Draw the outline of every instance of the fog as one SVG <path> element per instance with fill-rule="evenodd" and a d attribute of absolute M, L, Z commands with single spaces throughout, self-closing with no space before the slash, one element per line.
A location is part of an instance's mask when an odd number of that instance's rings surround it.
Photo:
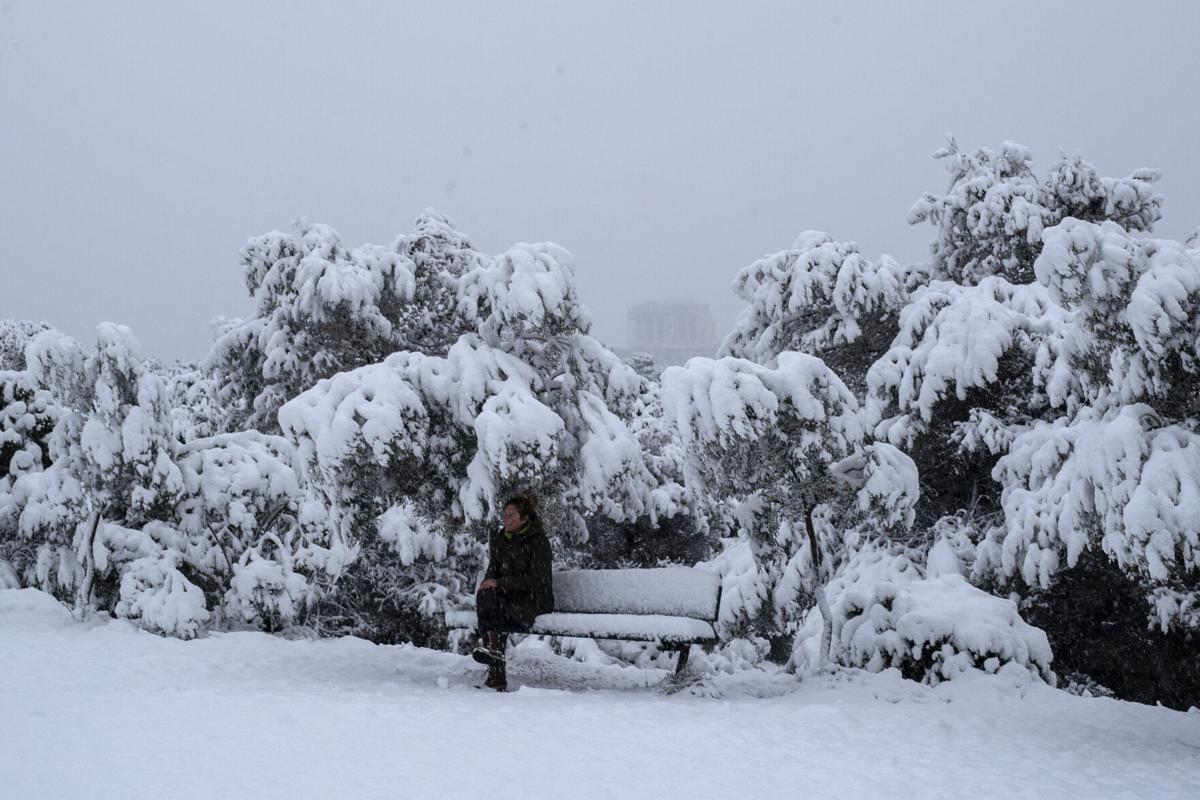
<path fill-rule="evenodd" d="M 153 356 L 198 359 L 208 351 L 210 318 L 250 311 L 237 257 L 245 239 L 303 218 L 332 225 L 349 245 L 391 242 L 428 205 L 446 214 L 484 250 L 496 253 L 516 241 L 554 240 L 575 253 L 579 285 L 602 340 L 623 345 L 627 307 L 643 300 L 677 299 L 710 304 L 724 331 L 739 307 L 728 286 L 738 269 L 814 227 L 906 261 L 925 258 L 932 229 L 906 225 L 905 213 L 922 191 L 945 189 L 945 170 L 929 156 L 952 131 L 963 147 L 995 146 L 1007 138 L 1031 146 L 1043 171 L 1062 149 L 1083 154 L 1109 176 L 1148 166 L 1163 169 L 1167 213 L 1157 232 L 1179 238 L 1200 224 L 1199 6 L 1190 3 L 904 4 L 610 3 L 328 3 L 61 3 L 8 0 L 0 9 L 0 317 L 40 319 L 87 340 L 100 320 L 128 323 Z"/>

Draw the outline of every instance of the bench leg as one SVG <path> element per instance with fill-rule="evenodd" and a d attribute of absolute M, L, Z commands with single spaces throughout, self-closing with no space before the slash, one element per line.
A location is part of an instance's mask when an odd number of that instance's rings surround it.
<path fill-rule="evenodd" d="M 690 651 L 690 645 L 683 645 L 680 650 L 674 674 L 677 676 L 681 674 L 686 667 Z"/>

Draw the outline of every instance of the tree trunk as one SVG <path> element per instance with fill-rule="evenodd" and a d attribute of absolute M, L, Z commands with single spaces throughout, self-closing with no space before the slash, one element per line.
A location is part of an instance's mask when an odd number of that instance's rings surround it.
<path fill-rule="evenodd" d="M 810 549 L 810 555 L 816 575 L 817 585 L 815 592 L 817 603 L 823 622 L 819 659 L 819 665 L 823 668 L 829 664 L 832 641 L 833 618 L 827 599 L 822 572 L 822 560 L 812 519 L 814 510 L 812 505 L 807 505 L 805 511 L 805 517 Z"/>
<path fill-rule="evenodd" d="M 100 511 L 95 511 L 93 516 L 89 531 L 83 544 L 84 572 L 83 580 L 77 590 L 76 603 L 76 612 L 83 617 L 91 607 L 92 600 L 91 595 L 94 581 L 95 565 L 94 544 L 101 516 Z"/>
<path fill-rule="evenodd" d="M 823 627 L 821 641 L 820 664 L 822 668 L 828 666 L 831 652 L 833 623 L 831 611 L 828 604 L 823 584 L 816 589 L 816 596 L 817 604 L 823 619 Z"/>

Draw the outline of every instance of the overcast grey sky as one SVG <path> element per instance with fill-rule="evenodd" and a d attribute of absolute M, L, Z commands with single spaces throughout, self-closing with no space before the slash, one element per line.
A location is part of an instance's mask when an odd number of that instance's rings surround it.
<path fill-rule="evenodd" d="M 130 324 L 151 355 L 196 359 L 208 352 L 210 318 L 248 313 L 237 255 L 246 239 L 304 217 L 332 225 L 349 245 L 390 242 L 427 205 L 445 212 L 484 250 L 496 253 L 516 241 L 554 240 L 576 254 L 579 285 L 602 338 L 623 345 L 625 309 L 639 300 L 677 298 L 711 303 L 724 331 L 739 306 L 728 287 L 737 270 L 762 254 L 785 248 L 802 229 L 817 228 L 907 261 L 924 259 L 931 230 L 905 224 L 905 213 L 921 192 L 945 188 L 943 167 L 928 157 L 949 131 L 970 148 L 1009 139 L 1030 145 L 1043 169 L 1061 149 L 1082 153 L 1109 175 L 1123 175 L 1143 165 L 1163 169 L 1167 208 L 1159 233 L 1179 237 L 1200 223 L 1200 4 L 1191 2 L 951 3 L 504 3 L 496 0 L 430 3 L 54 2 L 50 0 L 0 0 L 0 317 L 39 318 L 85 339 L 103 319 Z"/>

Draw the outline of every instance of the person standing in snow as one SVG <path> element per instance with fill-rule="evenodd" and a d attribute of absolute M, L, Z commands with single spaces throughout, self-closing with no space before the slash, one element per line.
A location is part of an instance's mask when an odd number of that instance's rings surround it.
<path fill-rule="evenodd" d="M 474 660 L 489 666 L 485 686 L 502 691 L 507 688 L 505 653 L 508 631 L 528 631 L 537 615 L 553 611 L 552 562 L 551 547 L 533 502 L 526 496 L 515 496 L 505 503 L 502 514 L 502 529 L 492 533 L 489 542 L 489 560 L 484 579 L 477 590 L 476 605 L 480 643 L 473 652 Z"/>

